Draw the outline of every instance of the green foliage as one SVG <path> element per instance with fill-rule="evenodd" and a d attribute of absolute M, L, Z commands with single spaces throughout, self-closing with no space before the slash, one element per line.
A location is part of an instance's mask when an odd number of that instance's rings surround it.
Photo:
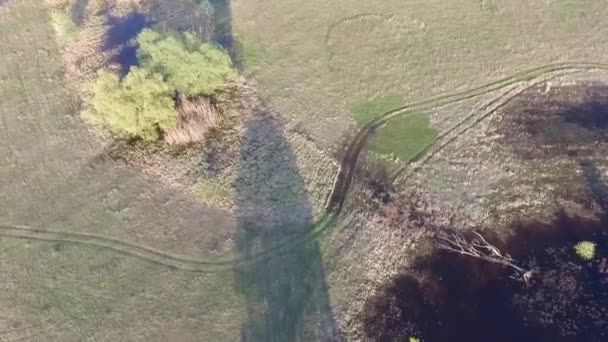
<path fill-rule="evenodd" d="M 359 125 L 363 125 L 380 115 L 386 112 L 404 106 L 404 101 L 400 96 L 392 95 L 387 95 L 389 96 L 378 97 L 366 102 L 358 104 L 352 108 L 355 120 Z"/>
<path fill-rule="evenodd" d="M 420 342 L 420 339 L 412 336 L 410 337 L 409 338 L 409 342 Z"/>
<path fill-rule="evenodd" d="M 92 96 L 87 101 L 91 115 L 108 125 L 113 132 L 121 136 L 138 137 L 148 140 L 159 139 L 159 131 L 176 126 L 176 114 L 173 100 L 171 96 L 172 89 L 163 81 L 161 76 L 133 66 L 127 75 L 121 80 L 117 75 L 106 72 L 99 73 L 97 80 L 92 84 L 91 89 Z"/>
<path fill-rule="evenodd" d="M 581 241 L 574 246 L 575 253 L 582 259 L 585 260 L 591 260 L 595 257 L 596 245 L 594 242 L 588 241 Z"/>
<path fill-rule="evenodd" d="M 438 134 L 434 128 L 430 127 L 430 123 L 428 117 L 424 114 L 420 113 L 397 118 L 390 121 L 384 126 L 378 129 L 370 142 L 370 149 L 382 155 L 387 156 L 391 159 L 398 159 L 402 161 L 408 162 L 425 150 L 428 146 L 434 142 Z"/>
<path fill-rule="evenodd" d="M 139 45 L 137 56 L 142 68 L 162 75 L 172 88 L 188 96 L 203 95 L 211 95 L 223 89 L 228 78 L 235 76 L 230 58 L 226 53 L 210 44 L 202 43 L 191 33 L 175 34 L 164 37 L 158 33 L 148 29 L 141 32 L 137 39 Z"/>
<path fill-rule="evenodd" d="M 52 27 L 55 32 L 56 38 L 59 44 L 64 44 L 68 42 L 75 34 L 77 30 L 75 23 L 62 11 L 58 10 L 52 10 L 49 14 Z"/>

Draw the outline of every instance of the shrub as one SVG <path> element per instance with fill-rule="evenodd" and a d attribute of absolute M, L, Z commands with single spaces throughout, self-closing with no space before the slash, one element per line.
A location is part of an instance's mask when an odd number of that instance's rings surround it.
<path fill-rule="evenodd" d="M 163 81 L 161 76 L 133 66 L 127 75 L 121 80 L 117 75 L 107 72 L 101 72 L 93 83 L 91 89 L 92 96 L 88 99 L 87 104 L 91 115 L 109 126 L 112 131 L 119 136 L 134 137 L 140 137 L 147 140 L 154 140 L 159 138 L 161 130 L 165 130 L 174 127 L 176 123 L 176 114 L 173 100 L 171 96 L 171 88 Z"/>
<path fill-rule="evenodd" d="M 595 255 L 596 245 L 594 242 L 588 241 L 581 241 L 574 246 L 575 253 L 582 259 L 585 260 L 591 260 L 593 259 Z"/>
<path fill-rule="evenodd" d="M 230 58 L 226 53 L 210 44 L 202 43 L 191 33 L 175 34 L 167 36 L 162 36 L 156 32 L 148 29 L 141 32 L 137 38 L 138 45 L 137 57 L 141 67 L 153 72 L 160 73 L 171 86 L 179 92 L 188 96 L 205 95 L 212 95 L 223 89 L 228 79 L 235 75 Z"/>

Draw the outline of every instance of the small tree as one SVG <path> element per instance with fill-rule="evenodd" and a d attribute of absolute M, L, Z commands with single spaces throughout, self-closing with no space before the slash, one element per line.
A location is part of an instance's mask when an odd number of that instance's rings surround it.
<path fill-rule="evenodd" d="M 473 231 L 474 237 L 469 240 L 461 233 L 454 231 L 443 231 L 438 234 L 437 247 L 441 249 L 493 263 L 512 268 L 516 271 L 515 279 L 520 278 L 527 283 L 534 274 L 532 270 L 528 270 L 518 266 L 509 254 L 503 253 L 496 247 L 488 242 L 482 235 L 477 232 Z"/>
<path fill-rule="evenodd" d="M 117 75 L 107 72 L 100 72 L 96 80 L 91 87 L 92 96 L 87 101 L 90 114 L 95 118 L 108 125 L 116 135 L 131 137 L 140 137 L 147 140 L 154 140 L 159 138 L 160 131 L 174 127 L 176 123 L 176 115 L 170 87 L 164 83 L 161 76 L 133 66 L 127 75 L 121 80 Z"/>
<path fill-rule="evenodd" d="M 234 72 L 230 58 L 226 53 L 210 44 L 202 43 L 191 33 L 175 34 L 167 36 L 162 36 L 156 32 L 148 29 L 141 32 L 137 39 L 139 46 L 137 53 L 138 60 L 142 68 L 162 75 L 167 82 L 179 92 L 187 96 L 206 95 L 211 95 L 223 89 L 228 78 L 234 76 Z"/>
<path fill-rule="evenodd" d="M 581 241 L 574 246 L 575 253 L 582 259 L 585 260 L 592 260 L 595 256 L 596 245 L 594 242 L 588 241 Z"/>

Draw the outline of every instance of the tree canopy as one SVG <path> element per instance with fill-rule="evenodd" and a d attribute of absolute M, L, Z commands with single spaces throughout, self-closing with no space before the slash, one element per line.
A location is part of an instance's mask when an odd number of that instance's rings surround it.
<path fill-rule="evenodd" d="M 210 44 L 200 42 L 192 33 L 175 34 L 164 36 L 154 31 L 147 29 L 138 34 L 137 41 L 139 47 L 137 51 L 137 57 L 141 67 L 152 72 L 161 74 L 166 82 L 177 91 L 188 96 L 205 95 L 211 95 L 224 88 L 227 79 L 234 75 L 230 57 L 223 51 Z"/>
<path fill-rule="evenodd" d="M 172 90 L 163 80 L 160 75 L 151 73 L 146 70 L 136 67 L 132 67 L 129 73 L 121 80 L 119 76 L 105 71 L 100 72 L 96 80 L 91 87 L 92 96 L 89 100 L 90 111 L 92 115 L 109 126 L 114 133 L 123 136 L 133 137 L 137 136 L 147 140 L 153 140 L 158 139 L 160 130 L 164 130 L 176 126 L 176 117 L 173 100 L 171 96 Z"/>
<path fill-rule="evenodd" d="M 203 95 L 210 96 L 223 89 L 228 79 L 235 75 L 230 58 L 226 53 L 210 44 L 202 43 L 191 33 L 165 35 L 146 29 L 137 36 L 138 47 L 137 54 L 139 66 L 130 68 L 129 72 L 121 79 L 118 75 L 102 71 L 90 87 L 91 96 L 87 100 L 88 108 L 92 115 L 107 125 L 116 134 L 121 136 L 138 137 L 148 140 L 158 139 L 161 133 L 175 127 L 178 119 L 175 99 L 182 95 L 193 98 Z"/>

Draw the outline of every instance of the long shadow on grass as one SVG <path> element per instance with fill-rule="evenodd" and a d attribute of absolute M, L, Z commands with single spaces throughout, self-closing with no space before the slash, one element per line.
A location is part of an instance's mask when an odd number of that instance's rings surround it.
<path fill-rule="evenodd" d="M 143 13 L 136 11 L 132 11 L 124 16 L 117 17 L 107 13 L 106 24 L 110 26 L 106 34 L 103 47 L 104 51 L 108 51 L 117 48 L 119 48 L 117 53 L 112 57 L 110 62 L 120 66 L 120 70 L 123 75 L 127 73 L 130 67 L 138 64 L 136 53 L 137 46 L 133 41 L 141 31 L 153 23 Z"/>
<path fill-rule="evenodd" d="M 231 19 L 232 15 L 231 2 L 230 0 L 209 0 L 214 9 L 214 41 L 228 51 L 232 50 L 234 41 L 232 31 L 232 24 Z"/>
<path fill-rule="evenodd" d="M 587 186 L 594 200 L 600 207 L 604 212 L 608 212 L 608 188 L 604 182 L 601 173 L 596 166 L 591 160 L 583 159 L 579 161 L 579 165 L 583 173 L 585 180 Z"/>
<path fill-rule="evenodd" d="M 269 248 L 283 239 L 311 228 L 312 219 L 309 204 L 295 158 L 278 122 L 271 116 L 263 112 L 255 113 L 248 121 L 240 150 L 240 162 L 235 185 L 239 226 L 236 239 L 237 248 L 242 257 L 250 257 L 257 252 Z M 247 318 L 242 328 L 241 341 L 331 341 L 335 334 L 332 310 L 330 306 L 319 244 L 313 240 L 303 245 L 299 245 L 281 256 L 256 262 L 235 271 L 238 289 L 246 301 Z"/>

